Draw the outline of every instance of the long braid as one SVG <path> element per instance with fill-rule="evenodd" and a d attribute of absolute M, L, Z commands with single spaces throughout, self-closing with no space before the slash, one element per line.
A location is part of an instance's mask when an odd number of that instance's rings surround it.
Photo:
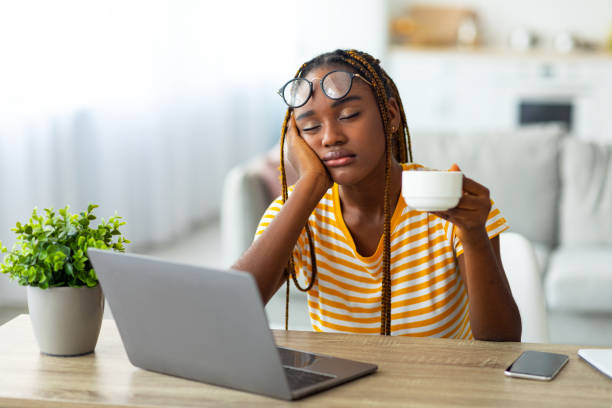
<path fill-rule="evenodd" d="M 384 91 L 384 86 L 381 79 L 369 62 L 365 58 L 351 49 L 348 53 L 347 62 L 359 70 L 360 66 L 365 69 L 367 73 L 366 77 L 373 85 L 379 111 L 381 115 L 385 137 L 386 146 L 385 151 L 385 176 L 384 199 L 383 255 L 383 263 L 381 297 L 381 320 L 380 335 L 390 335 L 390 305 L 391 301 L 390 284 L 390 246 L 389 233 L 390 227 L 389 206 L 390 164 L 390 153 L 391 149 L 390 144 L 389 114 L 385 103 L 380 104 L 387 99 L 380 96 Z"/>
<path fill-rule="evenodd" d="M 380 66 L 378 61 L 368 54 L 354 50 L 338 50 L 331 53 L 321 55 L 302 65 L 296 74 L 295 78 L 305 76 L 310 69 L 327 64 L 333 65 L 338 63 L 350 66 L 372 83 L 383 126 L 385 138 L 385 177 L 384 200 L 383 263 L 381 297 L 381 335 L 391 335 L 391 285 L 390 262 L 391 186 L 391 173 L 392 155 L 401 163 L 413 160 L 410 136 L 402 103 L 395 83 Z M 311 279 L 306 288 L 302 288 L 297 280 L 292 253 L 285 271 L 286 287 L 285 322 L 285 329 L 288 329 L 289 293 L 289 281 L 290 276 L 299 290 L 308 292 L 313 286 L 317 276 L 317 270 L 315 249 L 310 228 L 307 221 L 305 228 L 309 245 L 312 273 Z M 284 204 L 288 197 L 288 192 L 284 162 L 284 143 L 291 111 L 289 108 L 284 118 L 281 134 L 280 159 L 280 166 L 282 190 L 282 200 Z M 387 105 L 388 97 L 394 97 L 398 104 L 400 112 L 401 128 L 394 132 L 391 128 L 389 111 Z"/>
<path fill-rule="evenodd" d="M 284 164 L 284 146 L 285 136 L 287 129 L 290 116 L 290 111 L 288 110 L 285 116 L 283 123 L 281 132 L 280 151 L 280 176 L 281 180 L 282 200 L 283 204 L 287 201 L 288 197 L 288 192 L 286 174 Z M 284 278 L 286 282 L 286 291 L 285 314 L 285 330 L 288 330 L 289 302 L 290 290 L 288 275 L 289 273 L 287 267 L 284 270 Z"/>
<path fill-rule="evenodd" d="M 386 77 L 393 96 L 397 101 L 399 109 L 401 121 L 401 135 L 396 138 L 399 142 L 400 147 L 399 152 L 400 156 L 399 161 L 402 163 L 413 162 L 412 145 L 404 109 L 403 104 L 396 85 L 384 70 L 380 68 Z"/>
<path fill-rule="evenodd" d="M 285 330 L 288 330 L 289 307 L 290 291 L 290 278 L 293 279 L 294 283 L 299 290 L 303 291 L 307 291 L 311 289 L 315 282 L 317 274 L 316 257 L 314 245 L 310 228 L 307 221 L 305 227 L 309 244 L 312 268 L 312 276 L 309 284 L 303 289 L 299 283 L 295 271 L 295 266 L 292 252 L 289 257 L 288 264 L 284 271 L 284 276 L 286 280 L 285 322 Z M 289 119 L 291 115 L 291 109 L 287 109 L 281 131 L 280 154 L 280 165 L 282 196 L 283 205 L 288 199 L 288 190 L 284 160 L 284 143 L 288 127 Z M 308 63 L 304 63 L 294 76 L 299 77 Z"/>
<path fill-rule="evenodd" d="M 383 122 L 383 126 L 386 137 L 386 156 L 384 202 L 384 224 L 383 241 L 384 246 L 383 259 L 383 269 L 381 303 L 381 334 L 391 335 L 391 287 L 390 264 L 390 220 L 391 216 L 390 201 L 390 175 L 392 146 L 395 141 L 395 151 L 398 161 L 403 162 L 412 161 L 411 141 L 403 107 L 396 85 L 383 69 L 379 67 L 383 77 L 390 89 L 391 96 L 395 97 L 400 111 L 401 129 L 396 133 L 389 129 L 389 117 L 385 97 L 381 98 L 379 90 L 380 85 L 375 82 L 375 86 L 379 108 Z M 359 61 L 371 72 L 375 71 L 371 63 L 378 64 L 377 60 L 366 54 L 362 56 L 352 50 L 348 52 Z"/>
<path fill-rule="evenodd" d="M 282 196 L 282 203 L 284 204 L 288 198 L 287 178 L 284 163 L 284 146 L 285 138 L 291 113 L 291 109 L 288 109 L 282 124 L 280 146 L 280 172 Z M 285 330 L 288 330 L 289 302 L 290 292 L 290 281 L 289 276 L 291 273 L 293 265 L 292 258 L 292 254 L 290 254 L 288 267 L 285 267 L 284 272 L 284 278 L 286 282 L 286 291 L 285 314 Z M 303 64 L 298 70 L 295 75 L 296 78 L 305 66 L 307 64 Z"/>
<path fill-rule="evenodd" d="M 354 51 L 349 51 L 350 55 L 363 64 L 372 75 L 374 80 L 373 84 L 376 92 L 378 105 L 383 121 L 383 127 L 385 135 L 386 146 L 385 153 L 385 176 L 384 199 L 383 259 L 382 287 L 381 300 L 381 328 L 380 333 L 383 335 L 391 335 L 391 287 L 390 264 L 390 220 L 391 216 L 390 205 L 390 183 L 392 144 L 392 131 L 390 128 L 390 122 L 383 82 L 383 78 L 380 78 L 368 60 Z"/>

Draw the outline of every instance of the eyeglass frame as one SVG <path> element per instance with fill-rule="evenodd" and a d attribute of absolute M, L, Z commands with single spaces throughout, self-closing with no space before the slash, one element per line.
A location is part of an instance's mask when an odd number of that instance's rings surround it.
<path fill-rule="evenodd" d="M 322 78 L 313 78 L 313 82 L 307 79 L 302 77 L 294 78 L 285 83 L 277 92 L 281 97 L 287 106 L 294 109 L 304 106 L 308 102 L 311 97 L 313 93 L 313 84 L 314 80 L 319 80 L 320 86 L 322 91 L 324 95 L 333 100 L 339 100 L 343 98 L 350 93 L 352 88 L 353 80 L 356 76 L 361 79 L 369 85 L 373 87 L 373 84 L 360 74 L 348 71 L 342 70 L 332 70 L 324 75 Z M 343 72 L 351 75 L 349 87 L 346 93 L 339 97 L 335 98 L 328 95 L 323 87 L 323 82 L 325 81 L 326 77 L 335 72 Z M 304 80 L 309 84 L 310 90 L 309 94 L 305 101 L 301 105 L 292 106 L 287 102 L 284 96 L 284 90 L 286 86 L 293 82 L 299 80 Z"/>

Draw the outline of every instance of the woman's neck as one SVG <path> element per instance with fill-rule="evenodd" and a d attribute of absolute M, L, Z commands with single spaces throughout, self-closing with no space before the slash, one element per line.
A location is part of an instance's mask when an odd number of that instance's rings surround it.
<path fill-rule="evenodd" d="M 339 185 L 339 193 L 343 209 L 344 211 L 348 206 L 351 210 L 356 209 L 364 213 L 375 215 L 384 213 L 385 168 L 383 162 L 383 166 L 358 184 L 349 186 L 345 185 Z M 393 160 L 391 164 L 390 183 L 390 189 L 391 211 L 393 211 L 401 190 L 402 170 L 401 164 Z"/>

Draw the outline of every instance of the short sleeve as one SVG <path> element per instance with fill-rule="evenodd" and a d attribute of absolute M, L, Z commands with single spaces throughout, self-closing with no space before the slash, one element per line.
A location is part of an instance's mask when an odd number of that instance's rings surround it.
<path fill-rule="evenodd" d="M 297 274 L 305 278 L 309 275 L 305 270 L 309 270 L 308 265 L 310 265 L 308 245 L 307 244 L 308 241 L 305 229 L 303 229 L 293 250 L 293 257 Z M 278 196 L 268 207 L 260 220 L 254 236 L 254 242 L 259 238 L 274 219 L 279 213 L 282 207 L 283 203 L 282 197 Z M 291 186 L 287 194 L 291 194 L 293 189 Z"/>
<path fill-rule="evenodd" d="M 264 213 L 258 224 L 254 238 L 254 242 L 262 234 L 277 215 L 280 211 L 283 204 L 282 197 L 278 197 L 270 204 Z"/>
<path fill-rule="evenodd" d="M 496 206 L 493 200 L 491 200 L 491 207 L 486 224 L 486 229 L 489 239 L 491 239 L 497 236 L 502 232 L 508 230 L 509 228 L 505 219 L 502 215 L 500 211 Z M 447 232 L 447 238 L 452 242 L 457 258 L 463 253 L 463 247 L 456 233 L 456 226 L 450 223 L 447 223 L 452 227 L 445 226 L 444 230 Z"/>

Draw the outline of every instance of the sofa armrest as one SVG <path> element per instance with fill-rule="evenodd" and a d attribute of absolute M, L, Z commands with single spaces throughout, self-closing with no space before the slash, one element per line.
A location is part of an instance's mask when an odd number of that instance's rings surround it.
<path fill-rule="evenodd" d="M 0 274 L 0 307 L 16 308 L 23 307 L 27 304 L 27 300 L 26 287 L 20 285 L 15 281 L 9 279 L 8 275 Z"/>
<path fill-rule="evenodd" d="M 557 312 L 612 315 L 612 253 L 612 246 L 607 245 L 591 246 L 568 246 L 558 247 L 552 255 L 545 286 L 549 310 Z"/>
<path fill-rule="evenodd" d="M 538 262 L 533 246 L 530 241 L 520 234 L 512 232 L 505 232 L 500 235 L 500 249 L 502 262 L 513 296 L 521 314 L 522 328 L 522 334 L 521 341 L 526 342 L 537 342 L 544 343 L 548 342 L 548 321 L 545 297 Z"/>
<path fill-rule="evenodd" d="M 221 234 L 223 253 L 223 263 L 228 266 L 235 262 L 251 244 L 259 221 L 271 201 L 265 184 L 256 170 L 255 166 L 247 164 L 235 167 L 228 173 L 224 180 L 221 207 Z"/>
<path fill-rule="evenodd" d="M 5 274 L 0 274 L 0 325 L 11 319 L 19 314 L 27 313 L 27 302 L 26 287 L 20 286 L 17 282 L 11 281 Z"/>

